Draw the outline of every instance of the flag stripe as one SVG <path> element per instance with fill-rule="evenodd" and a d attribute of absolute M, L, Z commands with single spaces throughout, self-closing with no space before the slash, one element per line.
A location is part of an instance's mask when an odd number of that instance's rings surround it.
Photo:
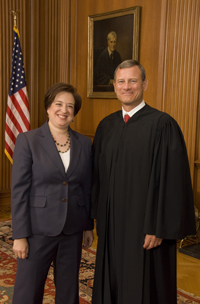
<path fill-rule="evenodd" d="M 23 107 L 27 110 L 29 111 L 29 106 L 28 105 L 27 98 L 23 90 L 22 89 L 20 90 L 16 93 L 14 95 L 16 96 L 17 100 L 20 99 L 23 101 Z"/>
<path fill-rule="evenodd" d="M 12 114 L 18 123 L 19 121 L 19 125 L 21 126 L 21 131 L 18 132 L 22 132 L 26 131 L 26 126 L 25 126 L 23 121 L 13 102 L 14 99 L 12 100 L 9 95 L 8 97 L 7 108 L 7 113 L 10 117 L 12 121 L 11 115 L 12 117 Z"/>
<path fill-rule="evenodd" d="M 12 122 L 13 122 L 13 126 L 14 124 L 12 131 L 15 127 L 17 129 L 19 133 L 22 133 L 23 131 L 24 128 L 25 130 L 25 125 L 22 129 L 22 125 L 18 122 L 18 119 L 20 119 L 19 117 L 15 116 L 7 104 L 7 113 L 6 113 L 9 117 Z"/>
<path fill-rule="evenodd" d="M 6 115 L 6 126 L 7 124 L 15 137 L 16 138 L 18 136 L 19 132 L 13 122 L 7 114 Z M 6 131 L 7 133 L 7 128 Z"/>
<path fill-rule="evenodd" d="M 24 104 L 24 100 L 21 98 L 19 93 L 21 90 L 20 91 L 11 96 L 10 97 L 11 100 L 23 122 L 25 126 L 26 130 L 28 130 L 30 126 L 29 121 L 26 116 L 27 114 L 27 109 L 25 105 Z"/>
<path fill-rule="evenodd" d="M 8 142 L 8 147 L 6 147 L 6 151 L 7 149 L 9 151 L 9 155 L 11 150 L 11 153 L 13 153 L 15 145 L 11 139 L 10 138 L 8 134 L 6 132 L 5 141 L 7 144 Z"/>
<path fill-rule="evenodd" d="M 13 156 L 13 152 L 9 143 L 8 144 L 6 140 L 5 143 L 5 150 L 6 150 L 8 154 L 11 158 L 11 160 Z"/>
<path fill-rule="evenodd" d="M 30 130 L 30 116 L 29 111 L 28 96 L 26 86 L 25 73 L 24 69 L 22 52 L 19 39 L 19 32 L 17 28 L 14 28 L 14 37 L 12 59 L 12 69 L 10 81 L 9 91 L 7 103 L 6 119 L 5 128 L 5 153 L 12 164 L 13 150 L 14 152 L 15 142 L 18 134 L 26 131 Z"/>
<path fill-rule="evenodd" d="M 10 139 L 11 139 L 14 144 L 15 144 L 16 138 L 16 137 L 12 131 L 9 127 L 9 126 L 6 122 L 6 135 L 7 133 Z"/>
<path fill-rule="evenodd" d="M 24 114 L 24 107 L 25 109 L 24 104 L 22 99 L 21 101 L 20 95 L 17 93 L 13 94 L 15 95 L 10 96 L 10 98 L 14 106 L 18 113 L 16 113 L 17 116 L 18 114 L 21 118 L 26 128 L 27 128 L 27 124 L 29 124 L 29 122 L 27 120 L 26 116 Z"/>
<path fill-rule="evenodd" d="M 28 100 L 26 96 L 27 95 L 25 95 L 23 90 L 21 90 L 17 93 L 19 94 L 19 97 L 22 101 L 23 99 L 24 105 L 23 103 L 24 107 L 23 105 L 23 111 L 27 119 L 29 119 L 29 107 L 27 107 L 28 105 Z"/>
<path fill-rule="evenodd" d="M 25 87 L 21 89 L 20 92 L 21 98 L 23 96 L 22 100 L 23 99 L 24 100 L 24 104 L 25 104 L 28 111 L 29 113 L 29 109 L 28 96 L 26 87 Z"/>

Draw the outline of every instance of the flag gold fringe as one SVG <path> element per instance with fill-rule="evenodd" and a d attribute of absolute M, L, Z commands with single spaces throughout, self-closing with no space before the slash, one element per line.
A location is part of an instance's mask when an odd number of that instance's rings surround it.
<path fill-rule="evenodd" d="M 13 161 L 10 155 L 6 149 L 4 151 L 6 155 L 11 163 L 12 165 L 13 163 Z"/>

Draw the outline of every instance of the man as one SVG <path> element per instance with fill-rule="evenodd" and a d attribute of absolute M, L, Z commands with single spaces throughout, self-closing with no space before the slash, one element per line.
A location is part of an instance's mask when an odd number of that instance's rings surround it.
<path fill-rule="evenodd" d="M 120 54 L 116 51 L 117 36 L 116 32 L 113 31 L 108 34 L 107 39 L 108 47 L 105 49 L 103 51 L 100 55 L 97 61 L 94 72 L 95 84 L 100 85 L 111 85 L 113 84 L 114 72 L 116 68 L 121 62 L 121 58 Z"/>
<path fill-rule="evenodd" d="M 144 69 L 137 61 L 128 60 L 121 63 L 116 69 L 114 81 L 114 86 L 117 97 L 122 105 L 122 110 L 112 114 L 102 120 L 99 125 L 96 132 L 93 145 L 94 155 L 94 181 L 92 197 L 92 217 L 97 220 L 97 227 L 98 243 L 93 294 L 93 304 L 177 304 L 176 293 L 176 240 L 195 233 L 194 207 L 189 167 L 186 149 L 182 133 L 177 123 L 172 117 L 149 106 L 143 101 L 143 93 L 147 88 L 148 83 Z M 124 117 L 128 113 L 130 118 L 125 124 Z"/>

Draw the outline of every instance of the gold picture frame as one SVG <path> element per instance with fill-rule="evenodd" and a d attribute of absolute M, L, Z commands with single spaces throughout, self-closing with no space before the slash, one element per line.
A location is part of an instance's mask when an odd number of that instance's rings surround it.
<path fill-rule="evenodd" d="M 133 59 L 138 60 L 139 54 L 139 43 L 140 21 L 140 6 L 136 6 L 130 8 L 94 15 L 88 16 L 88 59 L 87 82 L 87 97 L 92 98 L 116 98 L 116 94 L 114 92 L 114 88 L 110 80 L 109 84 L 105 83 L 105 77 L 99 77 L 98 73 L 100 65 L 102 68 L 101 60 L 105 55 L 108 56 L 107 34 L 114 31 L 117 35 L 117 40 L 116 53 L 118 53 L 118 57 L 121 57 L 121 61 L 128 59 Z"/>

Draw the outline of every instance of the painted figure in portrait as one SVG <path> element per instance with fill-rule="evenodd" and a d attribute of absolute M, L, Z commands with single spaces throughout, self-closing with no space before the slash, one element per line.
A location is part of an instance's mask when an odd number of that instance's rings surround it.
<path fill-rule="evenodd" d="M 95 63 L 94 70 L 94 84 L 99 85 L 113 85 L 114 73 L 115 70 L 118 65 L 122 62 L 121 57 L 119 53 L 116 49 L 117 43 L 117 35 L 115 31 L 111 31 L 107 36 L 107 43 L 108 45 L 102 52 L 100 48 L 100 54 L 98 58 Z"/>

